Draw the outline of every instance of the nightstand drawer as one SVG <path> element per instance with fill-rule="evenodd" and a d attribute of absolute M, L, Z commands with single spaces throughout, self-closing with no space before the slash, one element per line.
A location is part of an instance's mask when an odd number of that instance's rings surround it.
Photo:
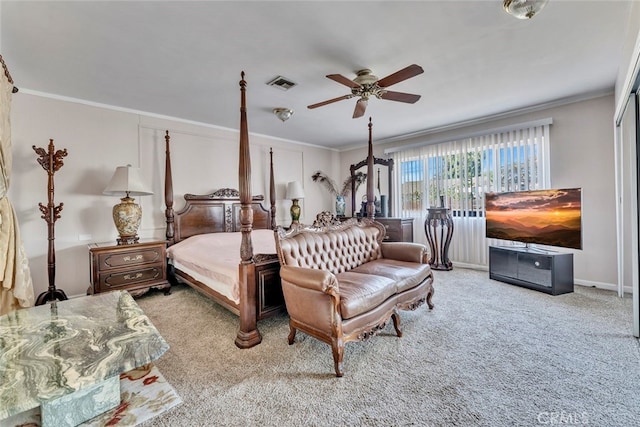
<path fill-rule="evenodd" d="M 102 292 L 119 288 L 124 288 L 136 285 L 144 286 L 155 283 L 166 281 L 166 270 L 163 264 L 124 271 L 120 271 L 108 273 L 99 273 L 99 292 Z"/>
<path fill-rule="evenodd" d="M 101 272 L 102 271 L 130 266 L 137 266 L 150 263 L 156 263 L 162 260 L 166 254 L 163 246 L 161 247 L 150 247 L 127 251 L 115 252 L 117 253 L 110 252 L 100 253 L 98 256 L 98 260 Z"/>
<path fill-rule="evenodd" d="M 164 289 L 166 293 L 170 293 L 170 285 L 167 279 L 166 248 L 166 242 L 161 240 L 142 240 L 138 243 L 125 245 L 115 245 L 111 243 L 93 243 L 89 245 L 90 261 L 90 279 L 91 285 L 87 291 L 88 294 L 118 290 L 127 290 L 135 296 L 146 292 L 149 288 Z"/>

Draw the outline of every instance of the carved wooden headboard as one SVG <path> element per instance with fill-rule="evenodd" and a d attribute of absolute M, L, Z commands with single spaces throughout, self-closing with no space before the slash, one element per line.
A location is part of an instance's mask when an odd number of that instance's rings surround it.
<path fill-rule="evenodd" d="M 174 222 L 175 228 L 174 241 L 168 244 L 176 243 L 189 237 L 198 234 L 222 232 L 240 232 L 240 212 L 241 206 L 238 190 L 225 188 L 206 195 L 198 195 L 188 194 L 184 196 L 186 203 L 183 209 L 175 214 Z M 253 220 L 253 229 L 271 229 L 271 213 L 263 207 L 261 202 L 265 200 L 263 195 L 252 196 Z"/>
<path fill-rule="evenodd" d="M 200 234 L 222 232 L 242 232 L 241 222 L 242 202 L 239 190 L 228 188 L 220 189 L 210 194 L 202 195 L 184 194 L 186 204 L 180 212 L 173 212 L 173 185 L 171 163 L 169 130 L 165 135 L 165 196 L 166 240 L 169 246 L 191 236 Z M 275 229 L 276 225 L 275 190 L 275 183 L 273 167 L 273 150 L 270 148 L 270 170 L 269 187 L 271 208 L 268 212 L 261 204 L 265 199 L 263 195 L 250 196 L 250 203 L 247 203 L 247 209 L 250 205 L 253 215 L 249 225 L 251 229 Z M 247 177 L 239 180 L 246 185 Z"/>

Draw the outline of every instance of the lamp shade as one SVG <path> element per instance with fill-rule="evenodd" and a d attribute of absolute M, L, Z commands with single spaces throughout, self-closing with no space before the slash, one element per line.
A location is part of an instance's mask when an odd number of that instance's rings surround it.
<path fill-rule="evenodd" d="M 302 186 L 300 182 L 296 181 L 292 181 L 287 184 L 286 199 L 290 200 L 299 199 L 303 199 L 304 197 L 304 191 Z"/>
<path fill-rule="evenodd" d="M 109 183 L 103 192 L 104 195 L 115 196 L 127 196 L 131 195 L 135 196 L 142 195 L 149 195 L 153 194 L 149 187 L 143 181 L 140 168 L 133 167 L 130 165 L 117 167 Z"/>

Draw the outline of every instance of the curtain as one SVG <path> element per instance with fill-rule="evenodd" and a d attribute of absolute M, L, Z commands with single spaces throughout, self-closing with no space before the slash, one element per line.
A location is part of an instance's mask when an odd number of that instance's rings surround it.
<path fill-rule="evenodd" d="M 484 214 L 484 193 L 549 188 L 549 127 L 552 119 L 544 119 L 536 122 L 512 126 L 427 144 L 391 151 L 396 167 L 394 208 L 400 217 L 414 217 L 418 231 L 414 237 L 415 241 L 427 244 L 426 237 L 423 227 L 429 207 L 446 207 L 450 209 L 454 224 L 454 231 L 448 255 L 452 262 L 472 266 L 486 266 L 488 262 L 488 247 L 499 242 L 494 239 L 487 239 Z"/>
<path fill-rule="evenodd" d="M 18 308 L 34 306 L 34 292 L 27 258 L 23 246 L 19 231 L 17 219 L 13 208 L 8 198 L 12 162 L 11 141 L 10 116 L 12 92 L 14 87 L 13 82 L 1 56 L 0 57 L 4 71 L 0 77 L 0 315 L 5 314 Z"/>

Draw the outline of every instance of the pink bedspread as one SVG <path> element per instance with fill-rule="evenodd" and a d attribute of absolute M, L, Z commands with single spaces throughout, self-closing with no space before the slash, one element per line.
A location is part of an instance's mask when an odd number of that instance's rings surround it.
<path fill-rule="evenodd" d="M 231 233 L 212 233 L 193 236 L 169 247 L 166 253 L 176 268 L 184 271 L 196 279 L 219 292 L 236 303 L 239 303 L 239 272 L 241 237 L 241 232 Z M 276 254 L 274 231 L 261 229 L 253 230 L 251 234 L 254 254 Z"/>

